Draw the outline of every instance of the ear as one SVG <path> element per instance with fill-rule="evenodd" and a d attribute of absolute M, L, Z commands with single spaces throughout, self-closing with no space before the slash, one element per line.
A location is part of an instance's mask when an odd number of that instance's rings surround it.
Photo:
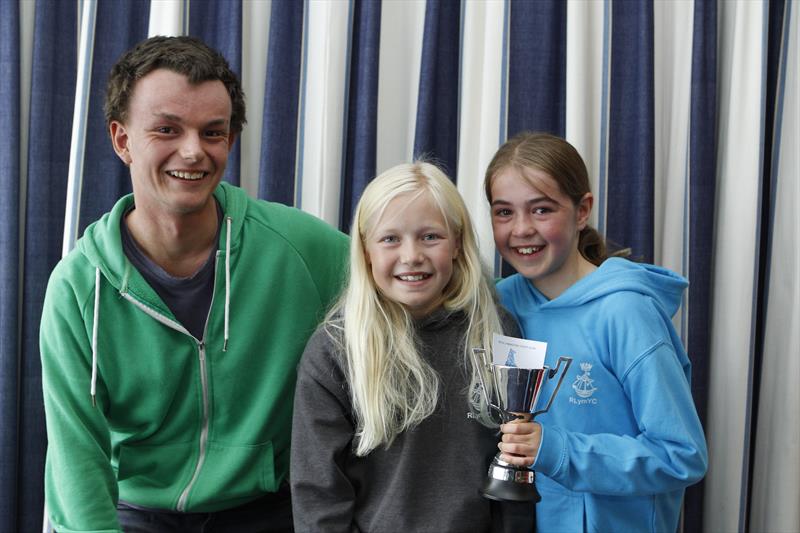
<path fill-rule="evenodd" d="M 578 203 L 576 211 L 576 221 L 579 231 L 584 229 L 587 225 L 593 204 L 593 196 L 591 192 L 587 192 Z"/>
<path fill-rule="evenodd" d="M 113 119 L 109 125 L 109 131 L 114 150 L 118 156 L 126 166 L 130 166 L 132 162 L 128 144 L 129 140 L 125 126 L 120 122 Z"/>

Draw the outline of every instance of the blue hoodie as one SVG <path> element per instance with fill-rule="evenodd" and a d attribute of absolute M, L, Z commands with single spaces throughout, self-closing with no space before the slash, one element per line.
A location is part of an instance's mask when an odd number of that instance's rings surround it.
<path fill-rule="evenodd" d="M 559 356 L 571 356 L 574 360 L 549 412 L 536 417 L 542 428 L 542 441 L 533 469 L 537 472 L 536 483 L 542 498 L 537 505 L 537 531 L 544 533 L 559 531 L 676 531 L 684 489 L 703 478 L 707 467 L 707 447 L 690 391 L 690 363 L 671 321 L 680 304 L 687 280 L 665 269 L 613 257 L 551 301 L 518 273 L 498 283 L 502 303 L 519 319 L 525 338 L 547 342 L 546 364 L 552 368 Z M 545 405 L 555 385 L 555 379 L 543 386 L 539 406 Z"/>

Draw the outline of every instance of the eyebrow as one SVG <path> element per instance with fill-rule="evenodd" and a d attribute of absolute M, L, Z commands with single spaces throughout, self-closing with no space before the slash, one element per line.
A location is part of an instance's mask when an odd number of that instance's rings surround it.
<path fill-rule="evenodd" d="M 527 205 L 533 205 L 541 203 L 545 203 L 558 204 L 558 202 L 548 196 L 538 196 L 538 197 L 530 199 L 524 202 Z M 512 202 L 501 198 L 493 200 L 491 204 L 492 206 L 499 205 L 512 205 Z"/>
<path fill-rule="evenodd" d="M 173 122 L 182 123 L 184 122 L 180 116 L 169 113 L 159 113 L 157 112 L 153 114 L 156 117 L 171 121 Z M 227 125 L 228 120 L 223 118 L 218 118 L 220 119 L 215 119 L 205 124 L 205 127 L 224 125 Z"/>

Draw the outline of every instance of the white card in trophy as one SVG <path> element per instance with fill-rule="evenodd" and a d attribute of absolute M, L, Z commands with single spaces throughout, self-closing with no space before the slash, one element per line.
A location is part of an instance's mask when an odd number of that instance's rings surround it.
<path fill-rule="evenodd" d="M 493 364 L 497 365 L 531 369 L 543 369 L 547 347 L 547 343 L 543 342 L 501 335 L 494 333 L 492 343 Z"/>

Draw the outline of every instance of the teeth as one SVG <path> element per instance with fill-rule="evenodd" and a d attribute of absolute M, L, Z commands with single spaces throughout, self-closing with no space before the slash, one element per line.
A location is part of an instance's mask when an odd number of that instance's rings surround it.
<path fill-rule="evenodd" d="M 540 246 L 533 246 L 529 247 L 518 247 L 517 250 L 520 254 L 527 255 L 540 251 L 542 247 Z"/>
<path fill-rule="evenodd" d="M 173 171 L 168 171 L 167 173 L 172 176 L 180 179 L 189 180 L 197 180 L 201 179 L 205 176 L 205 172 L 200 171 L 198 172 Z"/>
<path fill-rule="evenodd" d="M 426 278 L 427 276 L 428 275 L 421 274 L 419 275 L 402 275 L 398 276 L 400 280 L 407 281 L 420 281 Z"/>

